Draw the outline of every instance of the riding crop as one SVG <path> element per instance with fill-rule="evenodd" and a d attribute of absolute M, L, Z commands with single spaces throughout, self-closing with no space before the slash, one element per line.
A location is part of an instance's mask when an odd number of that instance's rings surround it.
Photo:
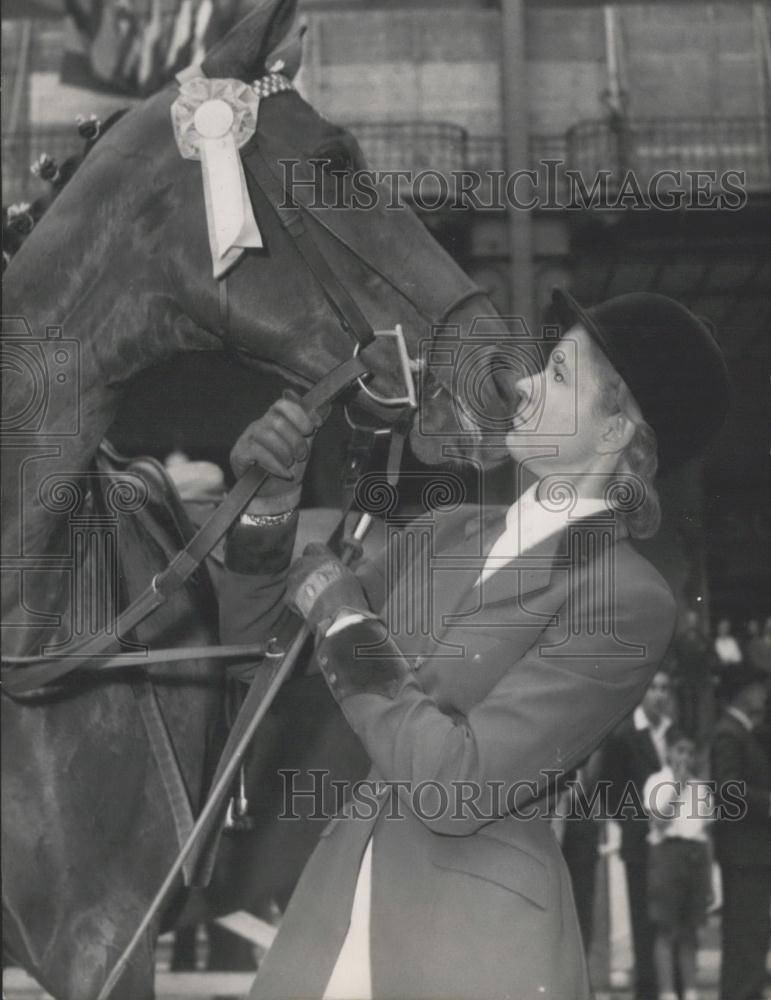
<path fill-rule="evenodd" d="M 108 977 L 96 1000 L 107 1000 L 117 984 L 135 949 L 166 901 L 167 896 L 181 872 L 185 861 L 207 831 L 232 782 L 242 758 L 257 729 L 284 682 L 291 673 L 310 634 L 309 628 L 304 622 L 286 651 L 266 649 L 266 660 L 271 661 L 269 668 L 250 689 L 238 716 L 249 718 L 246 725 L 220 771 L 207 800 L 194 826 L 135 933 Z M 365 513 L 360 517 L 352 536 L 353 543 L 358 543 L 363 540 L 372 522 L 371 516 Z M 355 548 L 349 546 L 342 556 L 343 562 L 349 562 Z M 227 746 L 221 759 L 226 757 Z"/>

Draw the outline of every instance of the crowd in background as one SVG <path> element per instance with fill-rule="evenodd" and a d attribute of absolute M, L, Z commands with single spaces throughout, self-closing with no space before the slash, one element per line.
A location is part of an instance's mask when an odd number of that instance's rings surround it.
<path fill-rule="evenodd" d="M 765 966 L 771 931 L 771 722 L 766 705 L 771 704 L 771 618 L 747 620 L 738 636 L 727 618 L 720 618 L 711 636 L 698 611 L 685 611 L 666 660 L 653 679 L 641 704 L 579 771 L 578 778 L 589 797 L 602 779 L 609 786 L 611 814 L 620 811 L 621 855 L 624 865 L 634 959 L 634 1000 L 698 1000 L 696 972 L 699 929 L 717 905 L 721 918 L 721 967 L 720 1000 L 760 1000 L 771 995 Z M 567 821 L 561 830 L 563 851 L 572 875 L 577 907 L 587 949 L 592 941 L 595 877 L 602 823 L 591 817 Z M 646 814 L 633 808 L 638 795 Z M 717 901 L 713 890 L 716 883 L 721 887 Z M 738 781 L 741 794 L 731 790 Z"/>

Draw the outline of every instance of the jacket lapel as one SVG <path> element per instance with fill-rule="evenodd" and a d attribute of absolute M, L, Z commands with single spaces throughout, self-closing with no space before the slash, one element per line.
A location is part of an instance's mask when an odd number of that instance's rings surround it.
<path fill-rule="evenodd" d="M 565 579 L 571 566 L 585 562 L 594 557 L 597 551 L 596 538 L 599 523 L 592 517 L 569 522 L 560 530 L 542 539 L 507 565 L 499 569 L 477 586 L 475 577 L 470 583 L 467 575 L 464 579 L 465 587 L 459 591 L 452 615 L 448 615 L 448 623 L 458 621 L 468 614 L 478 610 L 481 606 L 490 607 L 504 603 L 513 603 L 516 599 L 549 587 L 556 570 Z M 613 527 L 614 542 L 628 534 L 623 522 L 606 522 Z M 497 536 L 493 536 L 483 551 L 486 557 Z M 485 565 L 483 556 L 479 570 Z M 603 525 L 599 530 L 608 530 Z"/>
<path fill-rule="evenodd" d="M 488 607 L 504 602 L 508 602 L 549 585 L 560 549 L 565 540 L 566 531 L 555 533 L 541 540 L 537 545 L 526 551 L 506 565 L 498 569 L 482 583 L 473 587 L 473 591 L 465 594 L 456 611 L 461 612 L 470 605 L 478 606 L 482 604 Z"/>
<path fill-rule="evenodd" d="M 472 591 L 482 569 L 487 555 L 504 528 L 507 507 L 496 507 L 480 513 L 469 519 L 451 542 L 441 547 L 432 561 L 431 587 L 441 599 L 432 602 L 442 616 L 455 611 Z"/>

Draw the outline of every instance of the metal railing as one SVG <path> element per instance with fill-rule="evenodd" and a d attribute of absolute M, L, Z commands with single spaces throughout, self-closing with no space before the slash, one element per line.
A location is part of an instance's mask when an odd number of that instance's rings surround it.
<path fill-rule="evenodd" d="M 632 171 L 638 183 L 647 186 L 663 171 L 713 171 L 719 176 L 730 170 L 744 171 L 744 185 L 748 191 L 771 190 L 771 119 L 760 117 L 722 117 L 682 119 L 622 119 L 581 122 L 567 133 L 567 165 L 587 178 L 602 170 L 610 171 L 610 181 L 619 185 L 627 171 Z"/>
<path fill-rule="evenodd" d="M 378 170 L 408 170 L 415 173 L 429 168 L 447 174 L 454 170 L 506 170 L 505 138 L 501 135 L 483 136 L 469 134 L 465 129 L 452 123 L 407 121 L 373 122 L 350 122 L 348 126 L 359 142 L 371 168 Z M 566 137 L 562 134 L 531 134 L 530 139 L 530 159 L 534 165 L 547 158 L 565 159 L 566 151 Z"/>
<path fill-rule="evenodd" d="M 414 174 L 427 170 L 437 171 L 445 176 L 456 170 L 464 169 L 467 161 L 468 132 L 460 126 L 447 122 L 393 121 L 389 122 L 352 122 L 347 126 L 357 139 L 371 168 L 380 171 L 407 170 Z"/>
<path fill-rule="evenodd" d="M 633 171 L 640 186 L 647 186 L 659 171 L 744 171 L 747 191 L 771 191 L 771 120 L 761 117 L 607 120 L 581 122 L 564 134 L 530 135 L 530 161 L 543 180 L 545 160 L 562 160 L 566 167 L 580 173 L 587 188 L 597 173 L 605 170 L 610 188 L 619 184 L 627 171 Z M 502 136 L 473 136 L 462 127 L 449 122 L 391 121 L 387 122 L 355 122 L 349 123 L 373 169 L 410 171 L 413 177 L 425 171 L 434 171 L 446 177 L 457 171 L 490 171 L 506 169 L 505 142 Z M 31 129 L 5 135 L 2 142 L 3 204 L 34 198 L 41 190 L 40 184 L 29 172 L 29 165 L 44 151 L 62 162 L 67 156 L 80 152 L 84 146 L 74 125 Z"/>

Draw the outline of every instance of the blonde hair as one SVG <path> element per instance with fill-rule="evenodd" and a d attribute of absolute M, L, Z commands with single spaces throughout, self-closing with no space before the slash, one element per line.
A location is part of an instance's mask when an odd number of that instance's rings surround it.
<path fill-rule="evenodd" d="M 621 411 L 635 426 L 632 438 L 620 454 L 616 468 L 610 477 L 608 496 L 613 506 L 613 498 L 617 491 L 614 487 L 614 479 L 620 495 L 630 496 L 629 482 L 634 483 L 631 492 L 635 497 L 632 503 L 620 504 L 615 508 L 623 512 L 631 537 L 644 539 L 655 535 L 661 524 L 661 508 L 657 489 L 654 482 L 658 466 L 658 450 L 655 432 L 645 420 L 631 391 L 605 355 L 590 337 L 595 362 L 594 369 L 597 374 L 598 396 L 597 409 L 601 415 L 613 415 Z M 619 487 L 623 479 L 627 484 L 627 488 Z"/>

